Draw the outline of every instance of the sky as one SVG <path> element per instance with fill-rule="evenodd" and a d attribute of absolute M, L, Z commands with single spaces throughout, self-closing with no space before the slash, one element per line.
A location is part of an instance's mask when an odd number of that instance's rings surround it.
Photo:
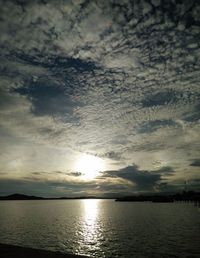
<path fill-rule="evenodd" d="M 108 197 L 123 195 L 168 192 L 178 192 L 186 189 L 200 191 L 200 35 L 200 2 L 193 0 L 119 0 L 48 0 L 0 0 L 0 139 L 0 195 L 19 193 L 51 197 L 68 196 L 97 196 Z"/>

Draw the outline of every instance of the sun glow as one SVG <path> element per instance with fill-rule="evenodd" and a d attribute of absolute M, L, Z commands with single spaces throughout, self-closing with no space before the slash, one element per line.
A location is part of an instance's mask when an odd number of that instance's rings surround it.
<path fill-rule="evenodd" d="M 87 154 L 82 154 L 76 163 L 75 166 L 75 170 L 82 173 L 85 179 L 94 179 L 99 173 L 99 172 L 104 170 L 104 163 L 102 159 L 95 156 L 94 156 Z"/>

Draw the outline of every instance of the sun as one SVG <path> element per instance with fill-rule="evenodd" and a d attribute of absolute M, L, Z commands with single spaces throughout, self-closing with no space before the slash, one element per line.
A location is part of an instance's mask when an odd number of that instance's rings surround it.
<path fill-rule="evenodd" d="M 84 178 L 87 179 L 94 179 L 99 173 L 100 172 L 104 170 L 104 161 L 100 158 L 92 155 L 86 154 L 82 154 L 78 159 L 75 165 L 75 170 L 82 173 Z"/>

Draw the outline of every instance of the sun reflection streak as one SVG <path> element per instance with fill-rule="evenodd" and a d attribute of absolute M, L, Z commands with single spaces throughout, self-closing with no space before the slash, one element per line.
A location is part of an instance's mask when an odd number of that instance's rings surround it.
<path fill-rule="evenodd" d="M 97 237 L 97 226 L 98 208 L 99 208 L 98 206 L 99 200 L 94 200 L 90 199 L 92 200 L 85 200 L 83 201 L 84 207 L 84 227 L 83 233 L 85 240 L 86 243 L 93 243 L 94 241 Z"/>
<path fill-rule="evenodd" d="M 100 247 L 102 235 L 101 231 L 99 215 L 100 207 L 101 200 L 94 199 L 90 199 L 88 200 L 82 200 L 83 215 L 83 219 L 81 227 L 81 234 L 80 249 L 79 251 L 86 253 L 90 252 L 93 255 L 100 250 Z"/>

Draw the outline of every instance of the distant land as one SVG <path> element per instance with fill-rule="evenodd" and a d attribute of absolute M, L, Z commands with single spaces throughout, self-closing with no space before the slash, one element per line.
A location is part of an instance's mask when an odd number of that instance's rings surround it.
<path fill-rule="evenodd" d="M 6 196 L 0 196 L 0 200 L 64 200 L 85 199 L 115 199 L 115 201 L 120 202 L 160 202 L 167 203 L 165 202 L 188 201 L 193 202 L 200 203 L 200 192 L 188 191 L 183 191 L 182 193 L 170 194 L 160 194 L 138 195 L 126 196 L 115 198 L 110 198 L 90 196 L 76 197 L 68 197 L 48 198 L 44 197 L 32 196 L 17 193 Z"/>
<path fill-rule="evenodd" d="M 31 196 L 26 195 L 22 194 L 10 194 L 12 195 L 4 196 L 0 196 L 0 200 L 40 200 L 44 199 L 43 197 Z"/>
<path fill-rule="evenodd" d="M 58 198 L 50 197 L 51 198 L 45 197 L 31 196 L 23 194 L 15 193 L 16 194 L 12 194 L 7 196 L 0 196 L 0 200 L 65 200 L 82 199 L 102 199 L 99 197 L 91 196 L 75 197 L 56 197 Z M 102 198 L 105 199 L 114 199 L 112 198 Z"/>
<path fill-rule="evenodd" d="M 184 191 L 181 193 L 172 194 L 164 195 L 157 195 L 159 194 L 153 195 L 142 195 L 126 196 L 117 198 L 115 201 L 122 202 L 163 202 L 161 203 L 170 202 L 183 201 L 187 202 L 188 201 L 193 202 L 200 203 L 200 192 L 188 191 Z"/>

